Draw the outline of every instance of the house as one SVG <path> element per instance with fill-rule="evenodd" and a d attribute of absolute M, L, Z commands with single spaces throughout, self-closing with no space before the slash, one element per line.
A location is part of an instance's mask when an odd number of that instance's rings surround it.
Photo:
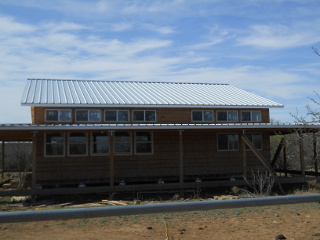
<path fill-rule="evenodd" d="M 22 106 L 31 106 L 32 124 L 9 124 L 0 126 L 0 141 L 21 140 L 33 140 L 32 170 L 33 188 L 59 186 L 108 186 L 107 190 L 135 189 L 176 188 L 188 188 L 196 184 L 204 186 L 231 185 L 230 180 L 242 181 L 242 177 L 250 173 L 252 168 L 263 165 L 271 170 L 270 136 L 278 132 L 284 132 L 302 127 L 270 124 L 269 108 L 281 108 L 283 105 L 227 84 L 158 82 L 98 81 L 92 80 L 28 79 L 21 102 Z M 304 165 L 300 170 L 304 178 Z"/>

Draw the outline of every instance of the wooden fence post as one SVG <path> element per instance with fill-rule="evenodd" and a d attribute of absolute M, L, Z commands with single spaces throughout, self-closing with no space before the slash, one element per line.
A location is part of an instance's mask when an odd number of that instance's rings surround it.
<path fill-rule="evenodd" d="M 5 141 L 2 141 L 1 144 L 2 153 L 1 156 L 2 154 L 1 158 L 2 162 L 1 160 L 1 165 L 2 173 L 1 171 L 2 179 L 4 179 L 4 174 L 5 168 L 4 164 L 5 166 Z"/>
<path fill-rule="evenodd" d="M 287 168 L 287 146 L 286 143 L 283 147 L 283 155 L 284 163 L 285 177 L 287 178 L 288 177 Z"/>
<path fill-rule="evenodd" d="M 301 176 L 304 177 L 305 177 L 305 164 L 304 147 L 304 139 L 303 135 L 300 130 L 299 136 L 299 140 L 300 156 L 300 160 L 301 172 Z"/>
<path fill-rule="evenodd" d="M 317 145 L 317 138 L 316 133 L 313 133 L 313 142 L 314 158 L 314 162 L 315 172 L 315 176 L 318 176 L 319 175 L 318 168 L 319 168 L 318 161 Z"/>

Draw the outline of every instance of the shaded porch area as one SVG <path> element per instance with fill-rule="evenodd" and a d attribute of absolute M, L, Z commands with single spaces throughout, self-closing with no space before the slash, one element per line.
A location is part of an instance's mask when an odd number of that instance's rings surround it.
<path fill-rule="evenodd" d="M 43 195 L 92 193 L 99 192 L 125 192 L 148 191 L 163 191 L 185 189 L 242 186 L 247 185 L 242 177 L 250 177 L 251 166 L 252 160 L 256 165 L 261 165 L 277 178 L 279 184 L 294 183 L 302 183 L 315 178 L 319 172 L 317 152 L 318 137 L 315 135 L 313 145 L 315 171 L 307 171 L 305 164 L 305 144 L 304 140 L 297 142 L 300 152 L 299 157 L 300 169 L 277 169 L 279 161 L 288 161 L 285 140 L 281 140 L 273 156 L 262 154 L 262 150 L 256 148 L 245 134 L 249 132 L 265 132 L 269 136 L 280 133 L 284 135 L 297 130 L 296 128 L 291 128 L 268 125 L 229 124 L 223 125 L 177 125 L 173 126 L 165 125 L 156 125 L 148 126 L 144 123 L 143 127 L 134 125 L 126 126 L 84 126 L 82 131 L 107 131 L 111 147 L 114 143 L 114 133 L 118 131 L 150 131 L 162 133 L 168 130 L 172 133 L 168 144 L 161 143 L 159 148 L 171 147 L 170 163 L 173 168 L 169 170 L 174 174 L 162 175 L 157 175 L 147 178 L 140 177 L 141 182 L 134 175 L 134 170 L 132 176 L 127 176 L 126 172 L 118 167 L 129 161 L 126 157 L 115 154 L 111 148 L 104 167 L 105 178 L 98 181 L 89 178 L 87 182 L 79 181 L 71 181 L 67 183 L 56 181 L 40 182 L 38 176 L 39 163 L 36 162 L 40 152 L 36 144 L 42 138 L 41 133 L 53 129 L 43 129 L 43 126 L 34 126 L 18 131 L 14 129 L 7 131 L 0 131 L 0 140 L 4 142 L 9 141 L 31 141 L 33 145 L 31 157 L 31 168 L 26 170 L 32 172 L 31 189 L 21 190 L 1 191 L 0 195 L 25 195 Z M 212 169 L 202 173 L 203 169 L 211 167 L 218 163 L 216 160 L 219 156 L 225 159 L 225 156 L 234 157 L 230 152 L 212 150 L 211 155 L 209 149 L 217 147 L 217 133 L 228 133 L 230 132 L 239 134 L 239 151 L 232 153 L 238 156 L 236 163 L 236 170 L 232 165 L 233 170 L 229 172 L 223 172 L 232 162 L 228 162 L 217 172 Z M 301 134 L 316 134 L 318 129 L 310 128 L 305 131 L 300 130 Z M 204 157 L 215 160 L 211 163 L 201 162 Z M 194 142 L 200 142 L 201 147 L 193 148 Z M 137 162 L 141 164 L 147 159 L 136 158 Z M 190 171 L 202 165 L 205 167 L 196 171 Z M 263 151 L 270 151 L 270 148 L 265 145 Z M 65 131 L 65 127 L 61 125 L 59 131 Z M 205 136 L 198 132 L 211 132 Z M 160 154 L 159 159 L 166 157 L 166 154 Z M 70 126 L 78 131 L 77 126 Z M 156 146 L 160 142 L 153 142 Z M 40 146 L 43 150 L 43 141 Z M 155 145 L 154 152 L 158 151 Z M 148 166 L 142 168 L 148 170 Z M 162 184 L 159 180 L 163 180 Z"/>

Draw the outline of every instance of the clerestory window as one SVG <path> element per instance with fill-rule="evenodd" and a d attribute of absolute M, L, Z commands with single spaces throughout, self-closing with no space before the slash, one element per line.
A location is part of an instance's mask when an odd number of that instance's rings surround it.
<path fill-rule="evenodd" d="M 192 121 L 195 122 L 213 122 L 214 117 L 213 116 L 213 111 L 211 110 L 193 110 L 192 113 Z"/>

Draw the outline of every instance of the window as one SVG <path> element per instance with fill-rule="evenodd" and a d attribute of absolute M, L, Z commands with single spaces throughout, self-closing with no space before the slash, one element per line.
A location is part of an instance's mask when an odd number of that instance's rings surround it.
<path fill-rule="evenodd" d="M 242 111 L 241 114 L 241 121 L 246 122 L 261 122 L 261 112 L 259 111 Z"/>
<path fill-rule="evenodd" d="M 217 111 L 217 121 L 219 121 L 224 122 L 222 121 L 229 122 L 237 122 L 238 120 L 238 112 L 236 111 Z"/>
<path fill-rule="evenodd" d="M 129 120 L 129 111 L 127 110 L 105 110 L 105 121 L 108 122 L 128 122 Z"/>
<path fill-rule="evenodd" d="M 64 154 L 64 134 L 60 133 L 46 133 L 45 138 L 45 156 L 63 156 Z"/>
<path fill-rule="evenodd" d="M 134 110 L 133 113 L 133 121 L 148 122 L 155 122 L 156 120 L 156 111 L 154 110 Z"/>
<path fill-rule="evenodd" d="M 235 151 L 239 149 L 239 138 L 237 134 L 218 134 L 218 150 L 228 150 Z"/>
<path fill-rule="evenodd" d="M 99 122 L 101 118 L 101 111 L 99 110 L 76 110 L 76 121 L 81 122 Z"/>
<path fill-rule="evenodd" d="M 114 139 L 114 150 L 115 154 L 131 154 L 131 134 L 128 132 L 115 132 Z"/>
<path fill-rule="evenodd" d="M 72 117 L 71 116 L 71 110 L 67 109 L 66 110 L 62 109 L 58 110 L 53 109 L 49 109 L 45 111 L 45 118 L 47 122 L 57 122 L 55 121 L 64 122 L 71 122 Z"/>
<path fill-rule="evenodd" d="M 261 150 L 262 150 L 262 135 L 258 133 L 251 133 L 253 134 L 249 133 L 251 134 L 246 134 L 246 137 L 249 139 L 256 149 Z M 249 149 L 248 145 L 247 147 L 246 145 L 246 149 Z"/>
<path fill-rule="evenodd" d="M 136 132 L 135 135 L 135 153 L 140 154 L 151 154 L 153 151 L 152 137 L 152 133 L 148 132 Z"/>
<path fill-rule="evenodd" d="M 197 122 L 212 122 L 213 120 L 213 111 L 209 110 L 196 110 L 192 111 L 192 121 Z"/>
<path fill-rule="evenodd" d="M 87 155 L 87 134 L 85 133 L 69 133 L 68 143 L 69 149 L 69 155 L 72 156 L 83 156 Z"/>
<path fill-rule="evenodd" d="M 109 152 L 109 137 L 107 133 L 105 132 L 95 132 L 91 133 L 91 155 L 107 155 Z"/>

